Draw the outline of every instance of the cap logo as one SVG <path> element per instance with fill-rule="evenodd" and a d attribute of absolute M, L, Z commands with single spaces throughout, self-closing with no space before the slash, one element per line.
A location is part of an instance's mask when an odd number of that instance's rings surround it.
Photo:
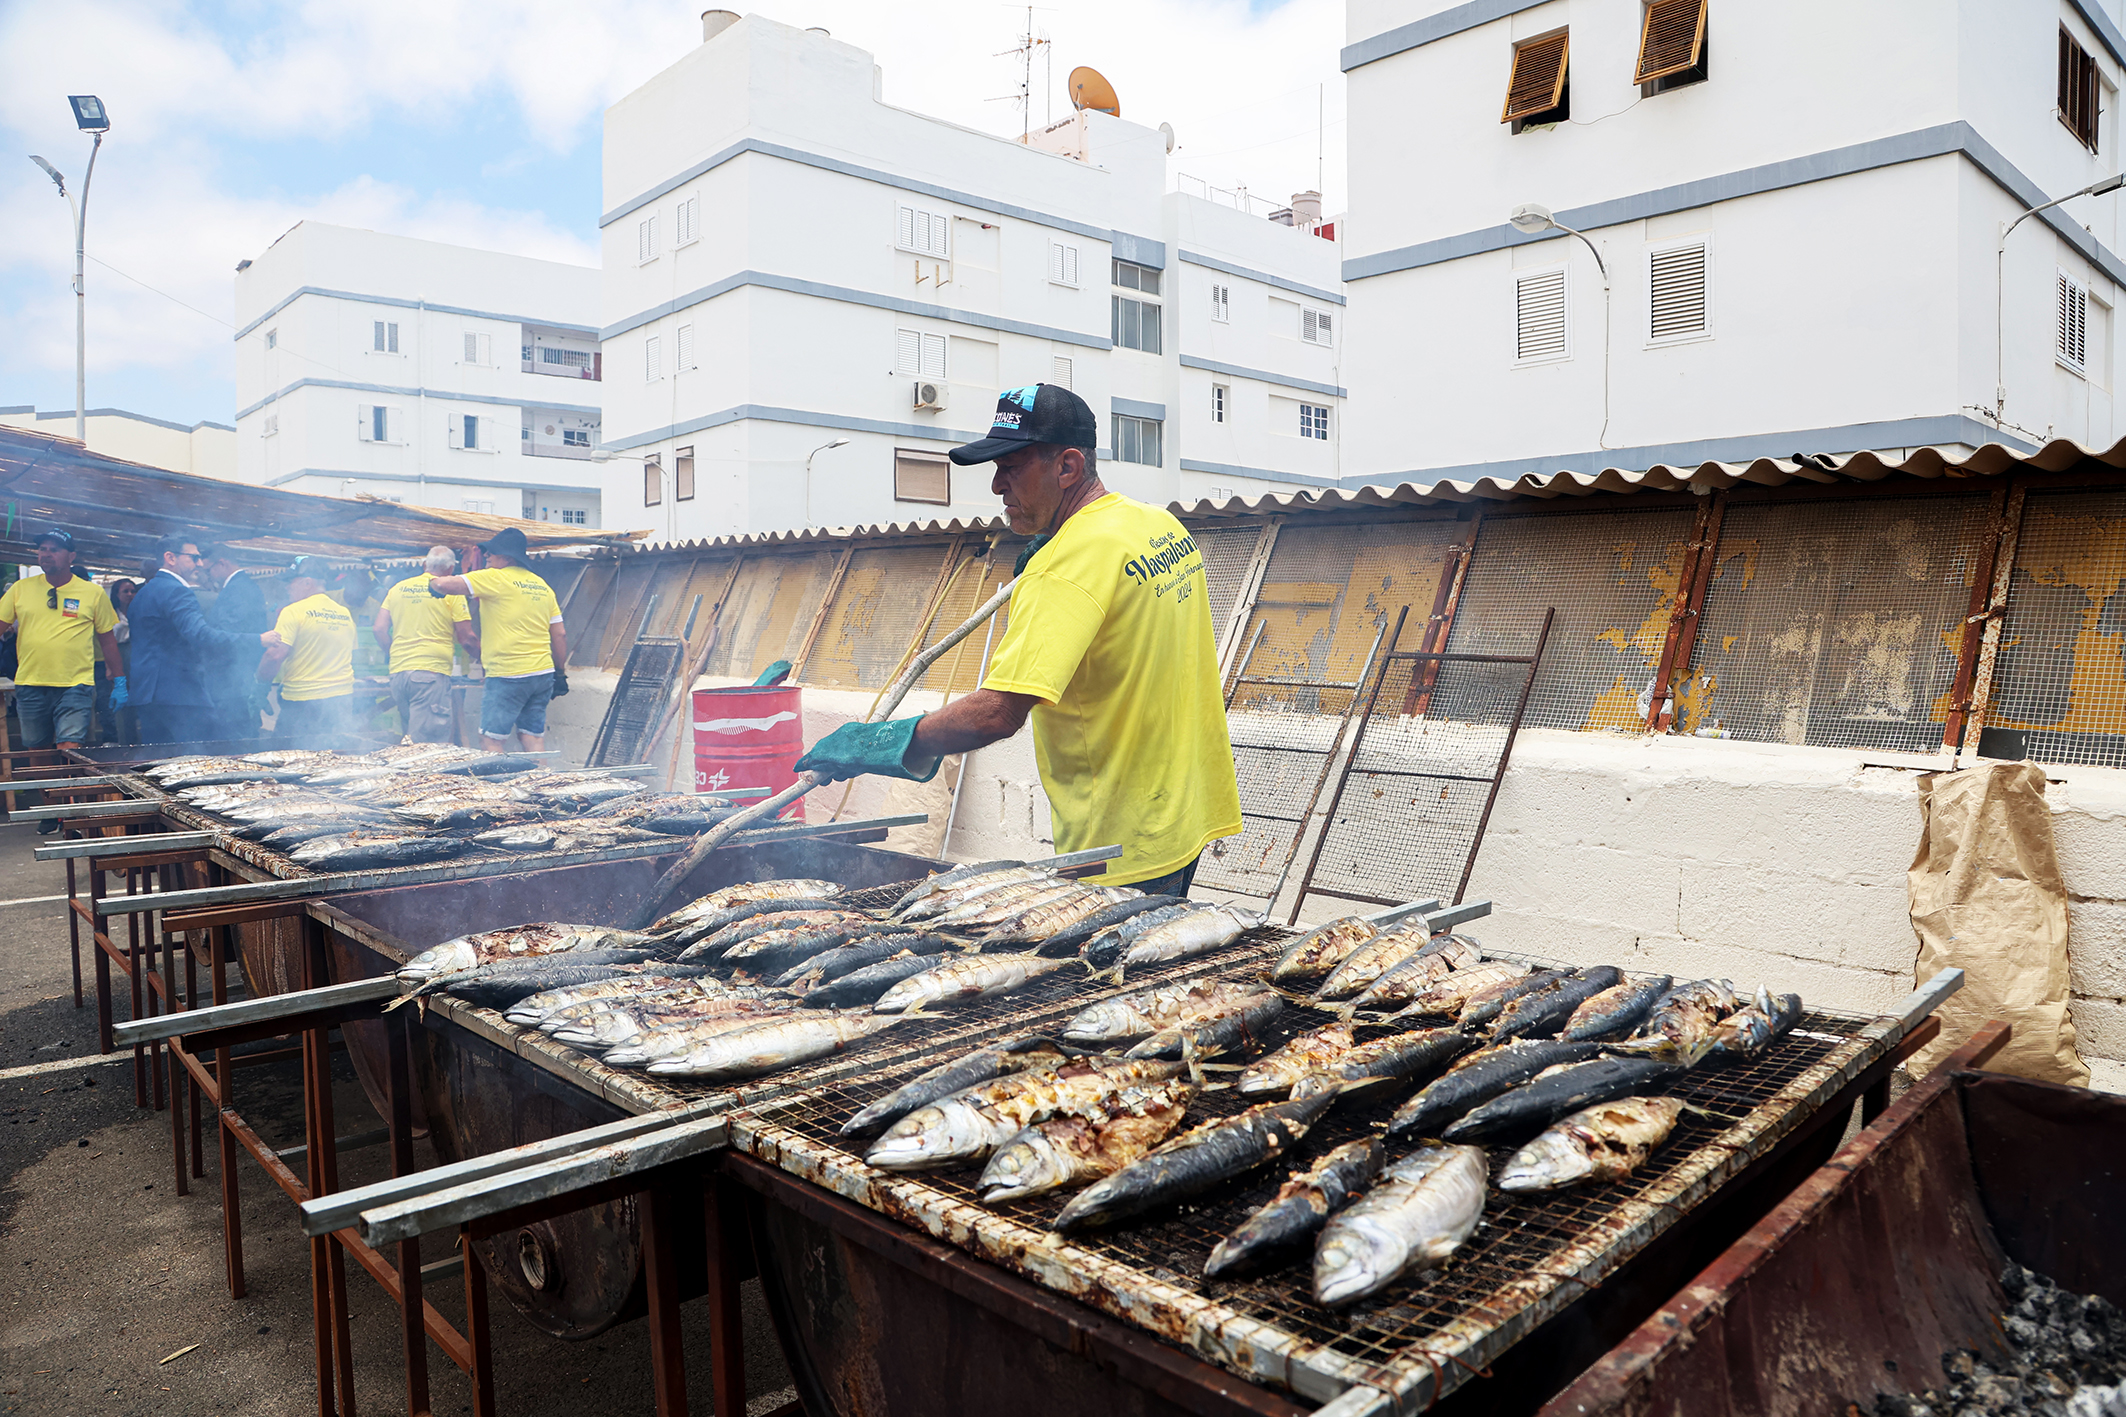
<path fill-rule="evenodd" d="M 1040 385 L 1031 385 L 1006 390 L 1000 397 L 1000 402 L 1008 401 L 1016 403 L 1029 414 L 1033 410 Z"/>
<path fill-rule="evenodd" d="M 1009 410 L 1000 410 L 993 421 L 992 430 L 1007 428 L 1015 430 L 1020 427 L 1021 416 L 1017 411 Z"/>

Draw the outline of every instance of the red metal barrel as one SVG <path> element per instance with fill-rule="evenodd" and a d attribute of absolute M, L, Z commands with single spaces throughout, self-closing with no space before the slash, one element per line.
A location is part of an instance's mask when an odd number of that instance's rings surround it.
<path fill-rule="evenodd" d="M 795 761 L 803 754 L 801 687 L 736 687 L 693 690 L 696 792 L 712 792 L 722 788 L 766 788 L 778 790 L 796 781 Z M 804 806 L 801 798 L 783 811 L 785 817 L 802 818 Z"/>

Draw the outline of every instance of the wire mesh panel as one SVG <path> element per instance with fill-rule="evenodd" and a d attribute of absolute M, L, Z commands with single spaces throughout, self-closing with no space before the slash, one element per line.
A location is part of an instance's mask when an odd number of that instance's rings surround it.
<path fill-rule="evenodd" d="M 1644 732 L 1645 707 L 1676 599 L 1695 514 L 1687 508 L 1516 516 L 1486 515 L 1461 594 L 1447 646 L 1452 652 L 1527 654 L 1547 607 L 1558 613 L 1524 719 L 1527 726 L 1576 731 L 1598 729 Z"/>
<path fill-rule="evenodd" d="M 1215 639 L 1222 639 L 1237 602 L 1239 592 L 1264 531 L 1262 526 L 1251 523 L 1221 524 L 1187 527 L 1203 558 Z"/>
<path fill-rule="evenodd" d="M 1995 671 L 1987 728 L 2024 731 L 2024 752 L 2037 761 L 2126 767 L 2126 594 L 2126 492 L 2032 493 L 2026 499 Z"/>
<path fill-rule="evenodd" d="M 857 550 L 852 556 L 816 643 L 801 670 L 805 683 L 825 686 L 881 688 L 887 684 L 922 625 L 946 550 L 942 544 Z"/>
<path fill-rule="evenodd" d="M 602 667 L 617 668 L 624 664 L 637 633 L 636 621 L 646 607 L 652 581 L 661 568 L 659 563 L 646 561 L 623 565 L 611 593 L 605 599 L 601 623 L 586 630 L 597 638 L 598 652 L 594 662 Z"/>
<path fill-rule="evenodd" d="M 1725 512 L 1688 676 L 1678 675 L 1675 693 L 1678 732 L 1716 731 L 1754 741 L 1921 752 L 1939 749 L 1974 575 L 1985 546 L 1989 499 L 1972 497 L 1730 505 Z"/>
<path fill-rule="evenodd" d="M 949 578 L 949 584 L 922 642 L 925 650 L 959 626 L 1012 578 L 1013 565 L 1023 542 L 1006 541 L 990 558 L 964 561 Z M 980 686 L 986 645 L 993 654 L 995 645 L 1000 643 L 1009 621 L 1009 604 L 932 666 L 915 687 L 932 692 L 964 693 Z M 979 543 L 965 547 L 963 555 L 973 558 L 979 550 Z"/>
<path fill-rule="evenodd" d="M 686 642 L 674 637 L 654 637 L 635 640 L 607 709 L 591 751 L 586 760 L 586 766 L 631 765 L 649 760 L 651 747 L 648 740 L 662 716 L 674 678 L 679 674 Z"/>
<path fill-rule="evenodd" d="M 706 672 L 715 675 L 751 678 L 779 659 L 793 659 L 819 607 L 839 553 L 825 550 L 747 559 L 721 613 L 719 637 Z"/>

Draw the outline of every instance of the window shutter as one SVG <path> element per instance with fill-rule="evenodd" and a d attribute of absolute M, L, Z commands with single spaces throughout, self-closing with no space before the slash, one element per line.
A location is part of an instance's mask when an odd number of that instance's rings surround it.
<path fill-rule="evenodd" d="M 1059 282 L 1063 280 L 1063 248 L 1061 244 L 1052 242 L 1050 248 L 1050 270 L 1049 277 L 1051 281 Z"/>
<path fill-rule="evenodd" d="M 915 210 L 909 206 L 903 205 L 898 208 L 898 227 L 896 244 L 904 248 L 912 249 L 915 245 Z"/>
<path fill-rule="evenodd" d="M 1303 342 L 1313 343 L 1318 342 L 1317 311 L 1303 308 L 1301 314 L 1301 335 Z"/>
<path fill-rule="evenodd" d="M 1708 326 L 1708 302 L 1706 248 L 1702 242 L 1689 246 L 1654 252 L 1650 259 L 1651 338 L 1657 340 L 1704 333 Z"/>
<path fill-rule="evenodd" d="M 1562 269 L 1516 277 L 1516 360 L 1530 360 L 1564 355 L 1567 348 L 1566 315 L 1566 275 Z"/>
<path fill-rule="evenodd" d="M 382 441 L 392 444 L 404 442 L 403 411 L 394 407 L 387 407 L 378 409 L 378 416 Z"/>
<path fill-rule="evenodd" d="M 2062 273 L 2057 275 L 2058 307 L 2057 350 L 2060 358 L 2076 370 L 2086 368 L 2088 295 L 2086 289 Z"/>
<path fill-rule="evenodd" d="M 374 406 L 362 405 L 357 408 L 358 422 L 358 440 L 364 442 L 374 442 L 373 430 L 374 426 Z"/>
<path fill-rule="evenodd" d="M 399 352 L 399 325 L 395 322 L 387 322 L 385 328 L 387 340 L 388 352 L 395 353 Z"/>
<path fill-rule="evenodd" d="M 638 222 L 638 263 L 646 262 L 657 255 L 656 224 L 655 215 Z"/>
<path fill-rule="evenodd" d="M 1515 46 L 1507 94 L 1501 121 L 1508 122 L 1556 107 L 1561 99 L 1566 79 L 1568 59 L 1568 31 L 1561 31 Z"/>
<path fill-rule="evenodd" d="M 920 347 L 920 336 L 918 332 L 906 329 L 896 330 L 896 355 L 895 366 L 898 373 L 911 376 L 919 376 L 921 372 Z"/>
<path fill-rule="evenodd" d="M 2086 146 L 2094 151 L 2098 146 L 2098 77 L 2095 61 L 2062 25 L 2059 32 L 2059 56 L 2057 110 L 2060 120 Z"/>
<path fill-rule="evenodd" d="M 386 348 L 385 341 L 385 325 L 383 321 L 374 321 L 373 326 L 373 351 L 378 352 L 384 352 Z"/>
<path fill-rule="evenodd" d="M 651 336 L 645 339 L 644 352 L 645 382 L 654 381 L 662 377 L 661 340 L 656 336 Z"/>
<path fill-rule="evenodd" d="M 894 500 L 899 501 L 918 502 L 943 505 L 950 503 L 950 461 L 943 455 L 926 451 L 895 449 Z"/>
<path fill-rule="evenodd" d="M 1072 358 L 1061 356 L 1054 356 L 1052 360 L 1052 382 L 1066 389 L 1072 388 L 1073 364 Z"/>
<path fill-rule="evenodd" d="M 943 380 L 946 376 L 946 336 L 926 333 L 921 336 L 921 376 L 927 379 Z"/>
<path fill-rule="evenodd" d="M 467 364 L 478 364 L 478 349 L 479 337 L 476 333 L 466 332 L 463 338 L 464 351 L 463 356 L 463 362 Z"/>
<path fill-rule="evenodd" d="M 1327 312 L 1317 312 L 1317 324 L 1318 342 L 1325 345 L 1333 344 L 1332 315 Z"/>
<path fill-rule="evenodd" d="M 694 332 L 692 324 L 680 326 L 677 331 L 677 359 L 674 371 L 686 371 L 695 368 L 694 351 Z"/>
<path fill-rule="evenodd" d="M 467 414 L 464 418 L 464 444 L 466 448 L 476 450 L 480 449 L 480 417 Z"/>
<path fill-rule="evenodd" d="M 464 422 L 462 415 L 452 415 L 447 420 L 448 445 L 453 449 L 459 449 L 467 446 L 463 436 Z"/>
<path fill-rule="evenodd" d="M 1647 7 L 1642 32 L 1642 41 L 1633 83 L 1642 84 L 1692 68 L 1699 62 L 1705 31 L 1707 9 L 1705 0 L 1653 0 Z"/>
<path fill-rule="evenodd" d="M 1079 268 L 1080 252 L 1076 246 L 1067 245 L 1062 248 L 1064 259 L 1064 283 L 1074 286 L 1079 284 Z"/>

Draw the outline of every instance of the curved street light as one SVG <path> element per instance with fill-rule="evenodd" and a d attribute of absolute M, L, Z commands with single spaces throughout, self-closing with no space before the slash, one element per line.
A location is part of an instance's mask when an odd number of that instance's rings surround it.
<path fill-rule="evenodd" d="M 67 190 L 63 174 L 42 156 L 30 155 L 32 160 L 53 180 L 60 194 L 67 199 L 74 221 L 76 239 L 73 287 L 77 303 L 76 439 L 85 442 L 85 213 L 94 166 L 103 139 L 110 127 L 107 111 L 95 95 L 68 96 L 78 129 L 94 136 L 92 151 L 82 182 L 79 203 Z"/>

